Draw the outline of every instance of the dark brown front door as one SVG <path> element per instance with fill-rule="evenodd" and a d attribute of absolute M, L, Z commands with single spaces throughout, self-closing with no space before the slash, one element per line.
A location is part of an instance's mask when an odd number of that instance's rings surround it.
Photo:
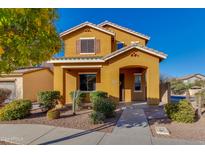
<path fill-rule="evenodd" d="M 125 96 L 124 92 L 125 94 L 124 87 L 124 74 L 121 73 L 120 76 L 120 89 L 119 87 L 120 91 L 120 101 L 124 101 L 125 100 Z"/>

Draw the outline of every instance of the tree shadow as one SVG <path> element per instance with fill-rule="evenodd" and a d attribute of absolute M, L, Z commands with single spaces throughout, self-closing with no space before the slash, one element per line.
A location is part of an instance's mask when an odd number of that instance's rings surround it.
<path fill-rule="evenodd" d="M 98 127 L 92 129 L 84 130 L 81 132 L 74 134 L 70 135 L 60 138 L 46 142 L 39 144 L 42 145 L 47 145 L 56 143 L 64 141 L 66 141 L 79 137 L 93 133 L 99 131 L 109 128 L 116 125 L 118 119 L 116 120 L 111 120 L 114 118 L 107 118 L 109 119 L 105 120 L 104 124 Z M 117 111 L 115 112 L 119 112 L 121 111 Z M 115 113 L 118 114 L 120 113 Z"/>

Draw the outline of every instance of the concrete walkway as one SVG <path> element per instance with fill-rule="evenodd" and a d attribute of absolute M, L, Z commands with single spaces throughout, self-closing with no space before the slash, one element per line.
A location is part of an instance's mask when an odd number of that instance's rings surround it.
<path fill-rule="evenodd" d="M 144 113 L 143 109 L 139 108 L 138 106 L 132 105 L 133 106 L 126 107 L 123 112 L 116 126 L 111 134 L 106 134 L 100 144 L 123 144 L 135 145 L 144 144 L 148 145 L 151 144 L 151 137 L 150 139 L 151 134 L 149 129 L 148 122 Z"/>
<path fill-rule="evenodd" d="M 56 144 L 64 144 L 85 145 L 95 145 L 99 144 L 108 145 L 145 145 L 160 144 L 158 145 L 167 144 L 175 145 L 180 144 L 205 144 L 205 141 L 192 141 L 173 139 L 169 139 L 152 137 L 146 117 L 143 109 L 145 105 L 134 105 L 127 107 L 125 107 L 123 112 L 117 124 L 112 133 L 96 132 L 76 129 L 56 127 L 52 126 L 31 124 L 0 124 L 0 140 L 5 140 L 17 144 L 39 144 L 43 145 Z"/>

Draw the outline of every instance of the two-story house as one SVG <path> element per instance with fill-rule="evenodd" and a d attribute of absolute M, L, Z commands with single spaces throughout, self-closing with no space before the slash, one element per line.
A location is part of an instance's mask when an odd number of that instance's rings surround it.
<path fill-rule="evenodd" d="M 71 99 L 69 95 L 70 92 L 76 90 L 87 92 L 98 90 L 107 92 L 110 98 L 112 98 L 117 101 L 123 101 L 127 102 L 136 101 L 146 101 L 149 103 L 158 103 L 160 98 L 159 89 L 159 63 L 164 59 L 166 59 L 167 55 L 156 50 L 146 47 L 147 42 L 149 41 L 150 37 L 132 30 L 113 23 L 106 21 L 97 25 L 89 22 L 86 22 L 60 33 L 60 37 L 64 42 L 64 52 L 65 56 L 62 58 L 54 58 L 49 62 L 54 64 L 54 90 L 59 90 L 64 97 L 66 103 L 70 103 Z"/>

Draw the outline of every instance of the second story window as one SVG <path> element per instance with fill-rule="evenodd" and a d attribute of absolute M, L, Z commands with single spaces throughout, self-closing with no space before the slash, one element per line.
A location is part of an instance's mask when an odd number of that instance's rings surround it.
<path fill-rule="evenodd" d="M 95 39 L 81 39 L 81 53 L 94 53 L 95 51 Z"/>
<path fill-rule="evenodd" d="M 117 50 L 120 49 L 124 47 L 124 42 L 117 42 Z"/>
<path fill-rule="evenodd" d="M 91 54 L 95 53 L 100 52 L 100 40 L 96 39 L 92 37 L 90 38 L 80 38 L 80 40 L 77 40 L 76 49 L 77 53 L 84 54 Z"/>

